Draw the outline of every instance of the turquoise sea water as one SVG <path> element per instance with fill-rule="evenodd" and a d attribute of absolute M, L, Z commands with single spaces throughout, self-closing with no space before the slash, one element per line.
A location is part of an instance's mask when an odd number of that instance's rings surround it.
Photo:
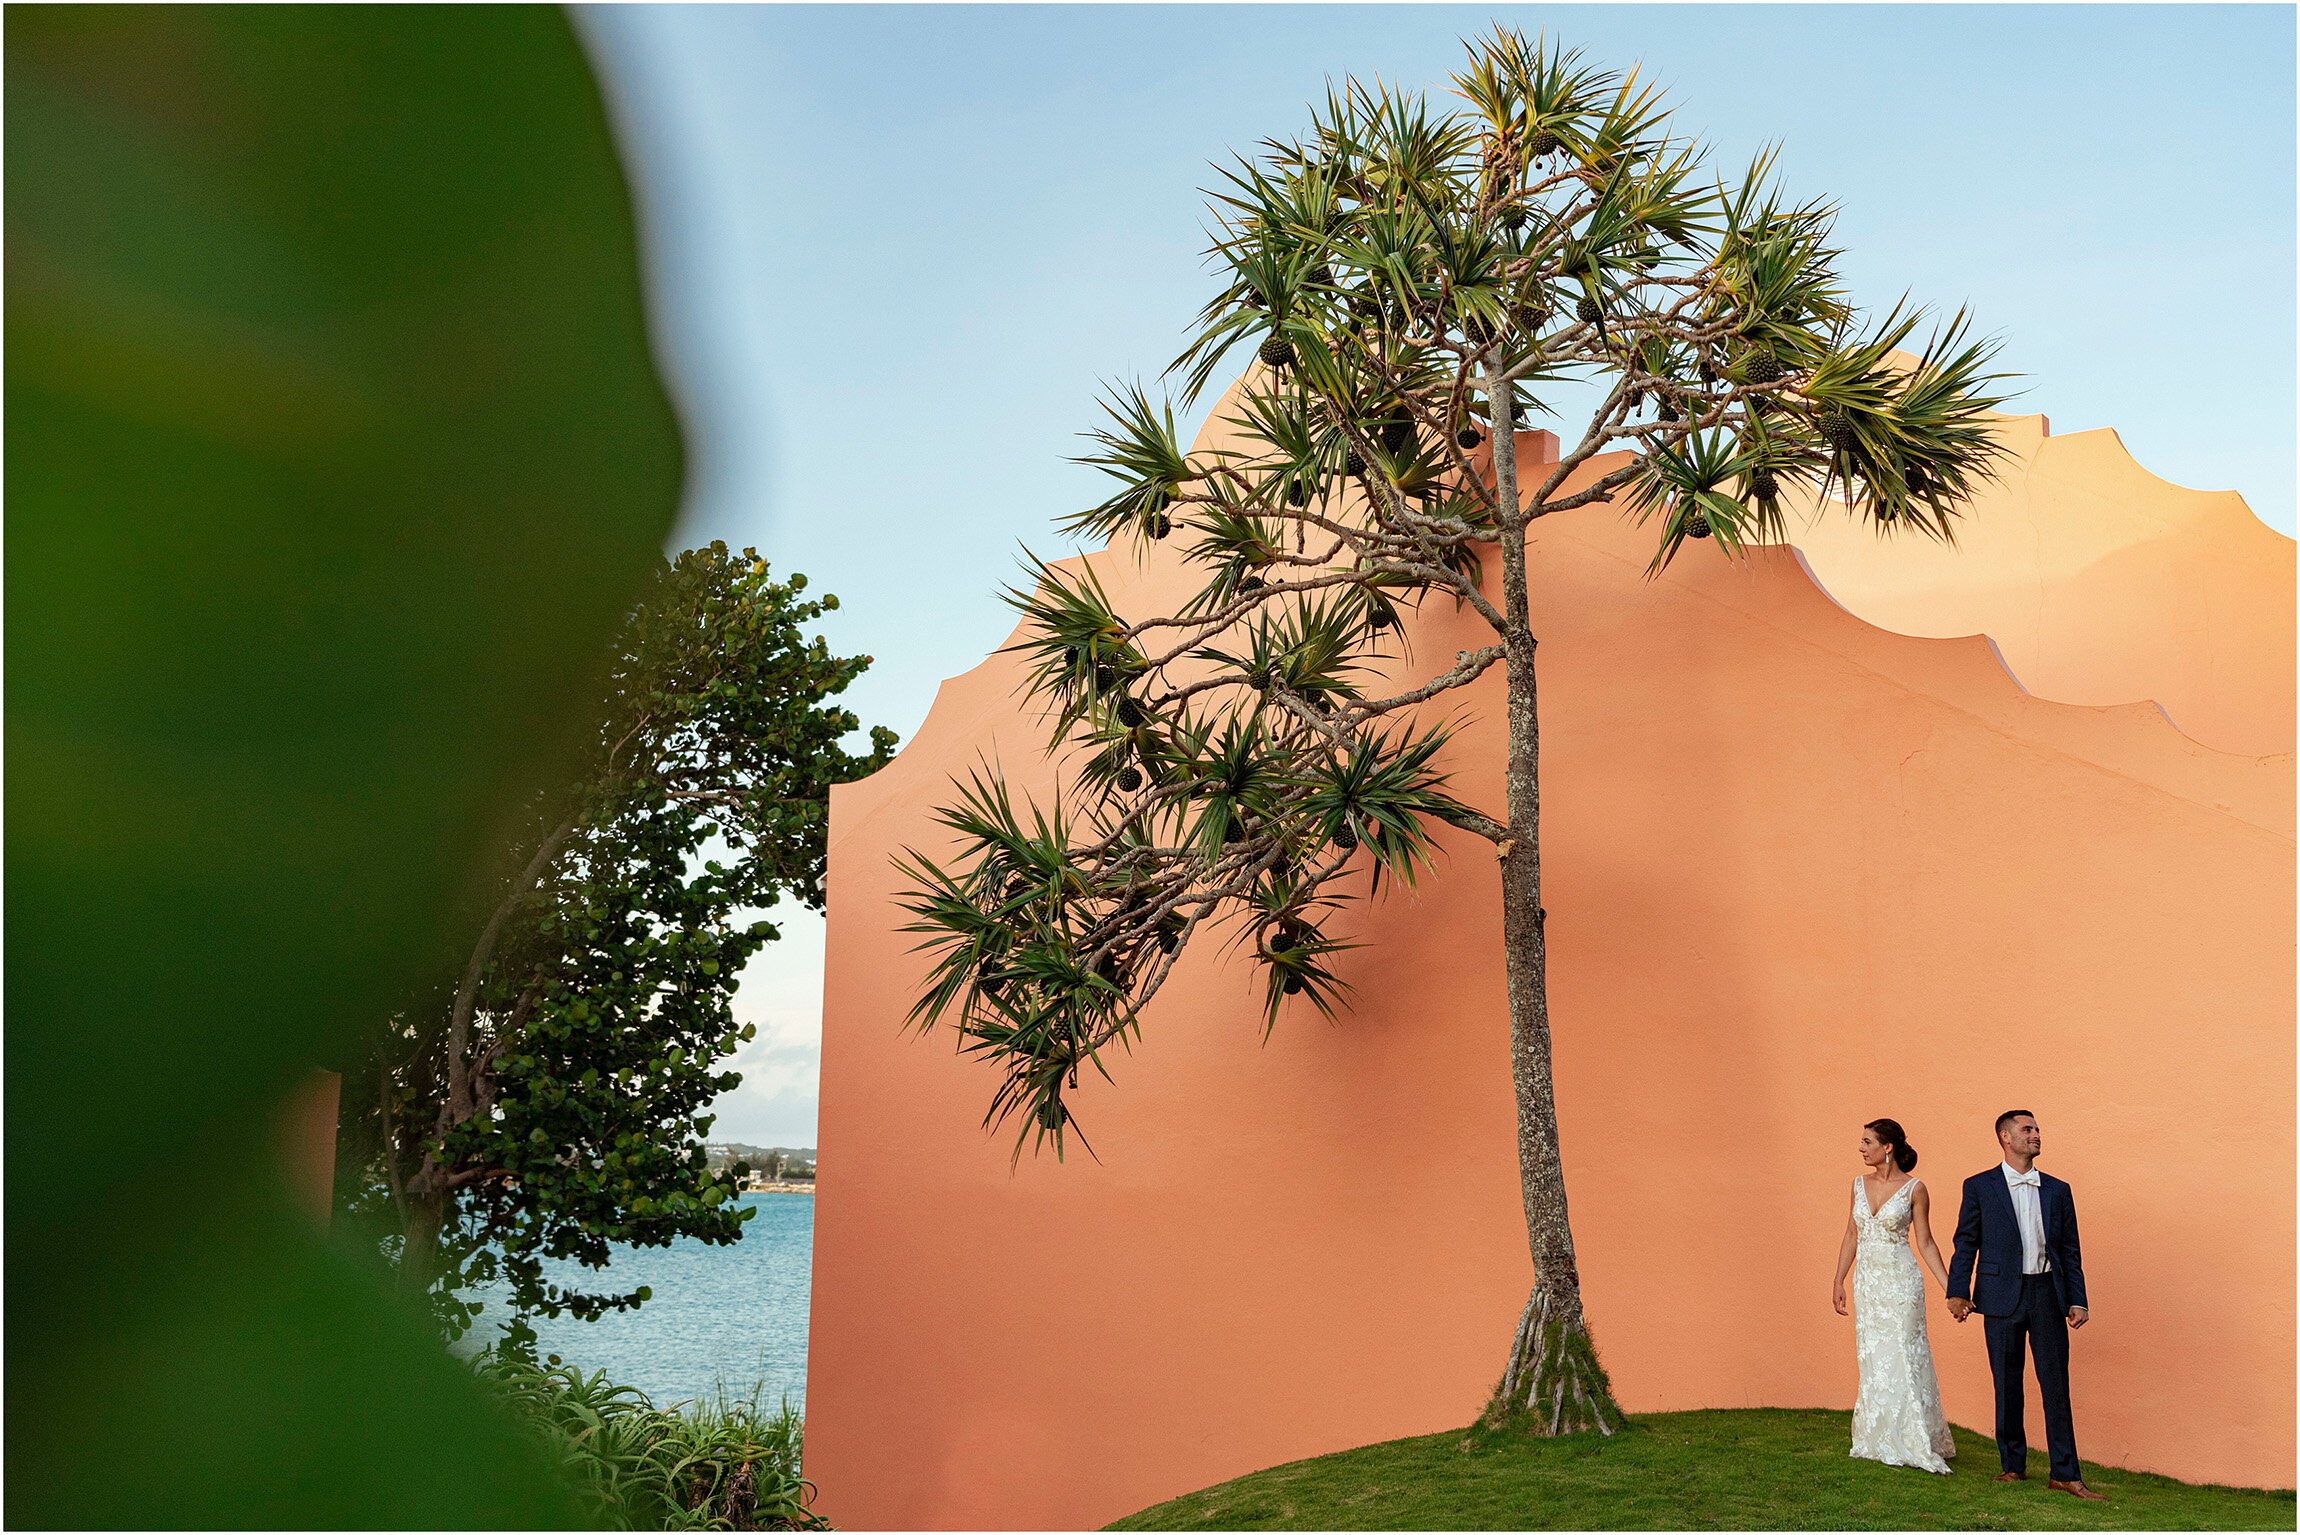
<path fill-rule="evenodd" d="M 612 1383 L 641 1387 L 659 1405 L 714 1397 L 722 1386 L 733 1398 L 748 1399 L 756 1386 L 760 1404 L 770 1410 L 782 1399 L 803 1412 L 814 1204 L 812 1195 L 762 1193 L 740 1196 L 757 1210 L 737 1243 L 717 1247 L 684 1237 L 663 1248 L 617 1247 L 607 1271 L 591 1271 L 571 1263 L 546 1264 L 547 1278 L 596 1290 L 625 1292 L 639 1285 L 651 1286 L 652 1298 L 638 1309 L 585 1322 L 566 1317 L 537 1320 L 538 1354 L 555 1353 L 586 1371 L 605 1370 Z M 492 1294 L 469 1343 L 492 1337 L 501 1316 L 501 1300 Z"/>

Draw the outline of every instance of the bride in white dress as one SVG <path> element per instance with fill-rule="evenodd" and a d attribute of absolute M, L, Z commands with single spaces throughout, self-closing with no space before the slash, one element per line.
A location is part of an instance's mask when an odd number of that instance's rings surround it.
<path fill-rule="evenodd" d="M 1926 1328 L 1924 1274 L 1946 1293 L 1947 1273 L 1929 1226 L 1929 1193 L 1911 1173 L 1918 1160 L 1898 1123 L 1884 1118 L 1864 1125 L 1859 1152 L 1866 1171 L 1853 1181 L 1851 1213 L 1836 1266 L 1832 1300 L 1839 1315 L 1847 1313 L 1846 1273 L 1851 1272 L 1859 1385 L 1852 1421 L 1852 1456 L 1948 1475 L 1956 1447 L 1945 1420 Z"/>

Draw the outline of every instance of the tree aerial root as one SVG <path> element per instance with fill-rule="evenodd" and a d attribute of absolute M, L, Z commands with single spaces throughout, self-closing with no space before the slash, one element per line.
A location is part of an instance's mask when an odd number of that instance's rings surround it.
<path fill-rule="evenodd" d="M 1622 1417 L 1585 1325 L 1549 1286 L 1536 1282 L 1513 1337 L 1508 1366 L 1479 1420 L 1487 1429 L 1509 1427 L 1547 1438 L 1592 1430 L 1610 1437 Z"/>

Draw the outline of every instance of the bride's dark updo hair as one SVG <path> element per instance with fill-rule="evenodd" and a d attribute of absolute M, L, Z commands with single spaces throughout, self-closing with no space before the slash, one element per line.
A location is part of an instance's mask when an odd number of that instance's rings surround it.
<path fill-rule="evenodd" d="M 1904 1131 L 1897 1121 L 1890 1119 L 1879 1119 L 1868 1123 L 1863 1127 L 1876 1136 L 1879 1142 L 1890 1147 L 1895 1165 L 1904 1173 L 1912 1172 L 1918 1161 L 1917 1153 L 1907 1144 Z"/>

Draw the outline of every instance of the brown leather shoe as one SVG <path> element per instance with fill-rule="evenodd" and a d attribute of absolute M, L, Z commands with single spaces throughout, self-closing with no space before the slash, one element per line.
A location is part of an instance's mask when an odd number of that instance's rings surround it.
<path fill-rule="evenodd" d="M 2026 1480 L 2025 1472 L 2006 1471 L 1997 1475 L 1993 1480 L 1999 1482 L 2018 1482 Z"/>
<path fill-rule="evenodd" d="M 2067 1493 L 2080 1499 L 2091 1501 L 2106 1501 L 2105 1496 L 2088 1488 L 2081 1480 L 2073 1481 L 2047 1480 L 2048 1489 Z"/>

